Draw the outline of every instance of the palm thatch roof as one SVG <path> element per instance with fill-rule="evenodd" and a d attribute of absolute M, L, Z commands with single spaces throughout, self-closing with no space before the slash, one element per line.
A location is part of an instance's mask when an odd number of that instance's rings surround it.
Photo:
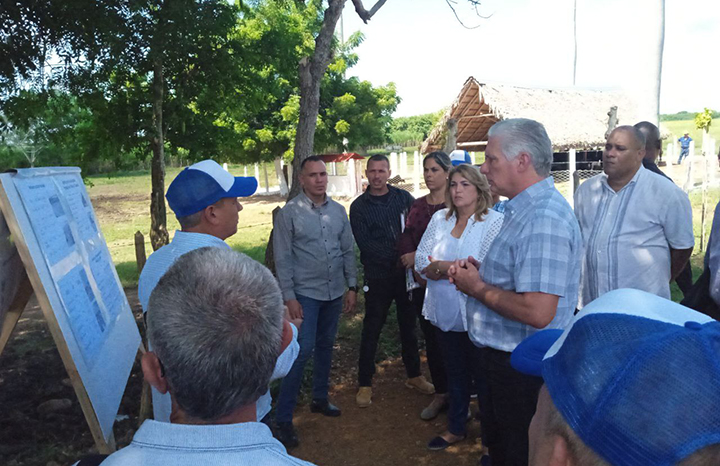
<path fill-rule="evenodd" d="M 471 151 L 484 149 L 489 128 L 499 120 L 520 117 L 534 119 L 544 124 L 556 152 L 563 152 L 573 148 L 580 150 L 589 150 L 604 146 L 610 111 L 612 107 L 617 107 L 618 125 L 633 124 L 639 121 L 635 104 L 627 95 L 614 91 L 527 88 L 498 84 L 483 84 L 470 76 L 455 101 L 421 146 L 422 154 L 443 148 L 447 135 L 447 124 L 450 119 L 457 120 L 457 148 Z"/>

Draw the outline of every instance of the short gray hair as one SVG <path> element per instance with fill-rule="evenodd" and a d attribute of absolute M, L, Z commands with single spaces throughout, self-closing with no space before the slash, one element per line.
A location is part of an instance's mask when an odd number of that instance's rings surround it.
<path fill-rule="evenodd" d="M 180 217 L 176 217 L 182 229 L 186 229 L 191 228 L 198 226 L 201 222 L 204 209 L 202 210 L 186 216 Z"/>
<path fill-rule="evenodd" d="M 535 120 L 520 118 L 499 121 L 491 127 L 488 133 L 488 137 L 495 137 L 500 139 L 500 144 L 503 155 L 509 160 L 516 158 L 521 153 L 526 153 L 530 156 L 534 168 L 537 174 L 544 177 L 549 176 L 553 160 L 553 151 L 552 144 L 543 125 Z"/>
<path fill-rule="evenodd" d="M 207 421 L 213 421 L 254 402 L 268 389 L 268 384 L 281 348 L 284 306 L 280 290 L 274 277 L 267 268 L 243 254 L 222 248 L 207 247 L 192 251 L 180 257 L 161 279 L 151 295 L 148 308 L 148 339 L 165 370 L 165 376 L 177 403 L 190 417 Z"/>

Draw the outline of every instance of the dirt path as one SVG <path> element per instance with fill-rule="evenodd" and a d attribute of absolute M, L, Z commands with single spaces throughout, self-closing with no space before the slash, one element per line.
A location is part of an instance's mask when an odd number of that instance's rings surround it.
<path fill-rule="evenodd" d="M 445 429 L 446 421 L 444 413 L 432 422 L 421 421 L 419 414 L 431 398 L 408 389 L 403 384 L 405 377 L 404 369 L 399 359 L 384 363 L 375 377 L 373 403 L 369 408 L 360 409 L 355 404 L 355 389 L 354 384 L 336 386 L 331 396 L 333 400 L 344 411 L 340 418 L 328 418 L 310 413 L 307 405 L 300 408 L 295 420 L 301 443 L 291 454 L 320 465 L 368 466 L 373 465 L 477 465 L 481 447 L 477 439 L 480 429 L 478 421 L 470 421 L 468 439 L 442 452 L 429 452 L 425 446 L 430 439 Z"/>
<path fill-rule="evenodd" d="M 333 366 L 331 399 L 344 410 L 340 418 L 328 418 L 310 413 L 307 405 L 299 405 L 295 420 L 302 445 L 290 453 L 321 466 L 340 465 L 354 466 L 373 465 L 423 466 L 428 465 L 476 465 L 479 455 L 479 424 L 474 420 L 469 423 L 469 439 L 441 452 L 430 452 L 425 447 L 428 440 L 444 429 L 446 420 L 444 413 L 431 423 L 420 420 L 419 413 L 431 399 L 403 386 L 405 375 L 400 359 L 386 361 L 380 365 L 375 381 L 373 405 L 365 409 L 357 408 L 354 401 L 357 349 L 339 340 Z M 52 466 L 71 464 L 81 456 L 93 451 L 92 439 L 58 354 L 39 308 L 32 302 L 23 315 L 5 351 L 0 357 L 0 465 Z M 123 417 L 114 425 L 118 446 L 124 446 L 130 441 L 137 425 L 141 382 L 140 368 L 136 362 L 118 414 Z M 73 403 L 69 408 L 51 413 L 40 413 L 37 408 L 42 403 L 52 399 L 67 399 Z M 136 290 L 126 290 L 132 307 L 138 315 L 139 309 Z"/>

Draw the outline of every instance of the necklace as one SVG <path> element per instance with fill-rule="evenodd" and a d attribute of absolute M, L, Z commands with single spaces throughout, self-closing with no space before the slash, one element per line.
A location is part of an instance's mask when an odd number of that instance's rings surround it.
<path fill-rule="evenodd" d="M 430 217 L 432 217 L 434 213 L 438 211 L 443 203 L 443 201 L 439 201 L 441 202 L 435 204 L 431 204 L 427 200 L 431 198 L 431 193 L 427 195 L 425 199 L 429 218 Z"/>

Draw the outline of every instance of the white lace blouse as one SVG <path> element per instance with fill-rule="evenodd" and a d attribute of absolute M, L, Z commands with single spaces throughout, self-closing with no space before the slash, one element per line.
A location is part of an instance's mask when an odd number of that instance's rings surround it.
<path fill-rule="evenodd" d="M 429 256 L 436 260 L 447 260 L 466 259 L 469 255 L 482 262 L 503 223 L 503 215 L 493 210 L 489 210 L 483 217 L 482 221 L 477 221 L 473 216 L 468 222 L 461 236 L 455 246 L 451 232 L 456 224 L 456 215 L 446 219 L 448 209 L 442 209 L 433 215 L 417 249 L 415 259 L 415 269 L 419 273 L 430 264 Z M 467 295 L 458 291 L 445 280 L 428 280 L 423 311 L 424 317 L 443 331 L 467 331 L 466 307 Z M 457 293 L 457 300 L 448 298 L 448 293 Z M 458 304 L 451 306 L 447 305 L 449 301 Z M 447 256 L 452 251 L 455 257 Z"/>

